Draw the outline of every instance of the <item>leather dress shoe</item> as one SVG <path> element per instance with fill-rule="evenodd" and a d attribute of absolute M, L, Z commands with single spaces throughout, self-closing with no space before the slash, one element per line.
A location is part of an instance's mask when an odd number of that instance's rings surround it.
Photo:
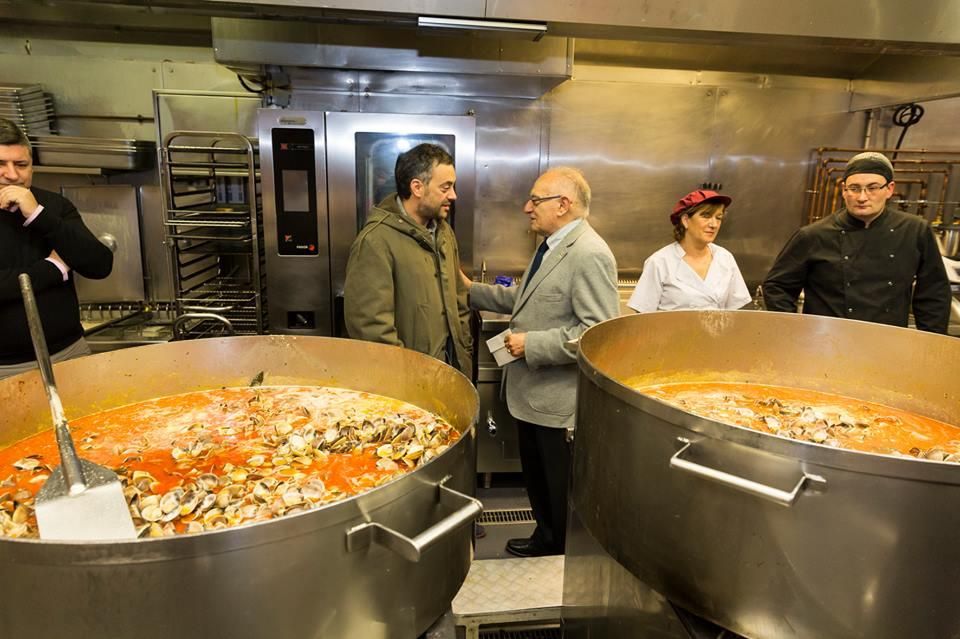
<path fill-rule="evenodd" d="M 558 554 L 552 551 L 544 545 L 531 538 L 515 538 L 507 541 L 506 548 L 507 552 L 519 557 L 535 557 Z"/>

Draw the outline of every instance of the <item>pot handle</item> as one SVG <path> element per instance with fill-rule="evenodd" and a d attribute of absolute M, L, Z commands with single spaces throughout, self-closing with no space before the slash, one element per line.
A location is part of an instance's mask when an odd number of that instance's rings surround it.
<path fill-rule="evenodd" d="M 460 527 L 473 521 L 482 511 L 482 505 L 479 500 L 450 488 L 445 485 L 452 477 L 447 475 L 437 486 L 439 503 L 456 510 L 414 537 L 410 538 L 380 523 L 370 522 L 354 526 L 346 531 L 346 542 L 348 553 L 366 548 L 373 543 L 377 543 L 395 552 L 409 561 L 418 563 L 423 552 Z"/>
<path fill-rule="evenodd" d="M 693 446 L 693 442 L 683 437 L 677 439 L 683 444 L 681 449 L 671 457 L 669 464 L 670 468 L 681 470 L 705 479 L 713 481 L 770 501 L 783 506 L 792 506 L 807 482 L 818 484 L 822 486 L 826 484 L 826 480 L 820 476 L 804 472 L 791 490 L 785 490 L 774 488 L 765 484 L 681 458 L 683 454 Z"/>

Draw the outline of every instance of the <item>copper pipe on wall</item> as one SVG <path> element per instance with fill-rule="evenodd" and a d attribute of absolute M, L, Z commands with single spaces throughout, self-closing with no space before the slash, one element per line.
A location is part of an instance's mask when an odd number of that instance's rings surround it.
<path fill-rule="evenodd" d="M 943 220 L 944 210 L 948 193 L 949 179 L 950 171 L 944 171 L 944 177 L 941 189 L 941 196 L 939 201 L 935 218 L 933 224 L 942 224 Z"/>

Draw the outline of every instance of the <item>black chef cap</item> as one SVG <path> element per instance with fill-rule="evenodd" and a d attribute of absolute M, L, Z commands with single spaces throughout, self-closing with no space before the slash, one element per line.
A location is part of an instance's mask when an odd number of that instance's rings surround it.
<path fill-rule="evenodd" d="M 843 177 L 844 182 L 850 176 L 856 174 L 874 174 L 883 176 L 888 182 L 893 181 L 893 166 L 889 159 L 881 153 L 875 152 L 865 152 L 852 157 L 846 165 Z"/>

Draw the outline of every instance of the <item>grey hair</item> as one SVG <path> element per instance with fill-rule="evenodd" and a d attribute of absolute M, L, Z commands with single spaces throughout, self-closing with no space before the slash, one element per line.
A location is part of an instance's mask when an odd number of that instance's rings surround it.
<path fill-rule="evenodd" d="M 592 195 L 591 189 L 582 171 L 576 168 L 567 166 L 551 168 L 548 172 L 558 176 L 565 180 L 572 188 L 575 199 L 576 206 L 582 213 L 582 217 L 587 217 L 589 213 Z"/>

